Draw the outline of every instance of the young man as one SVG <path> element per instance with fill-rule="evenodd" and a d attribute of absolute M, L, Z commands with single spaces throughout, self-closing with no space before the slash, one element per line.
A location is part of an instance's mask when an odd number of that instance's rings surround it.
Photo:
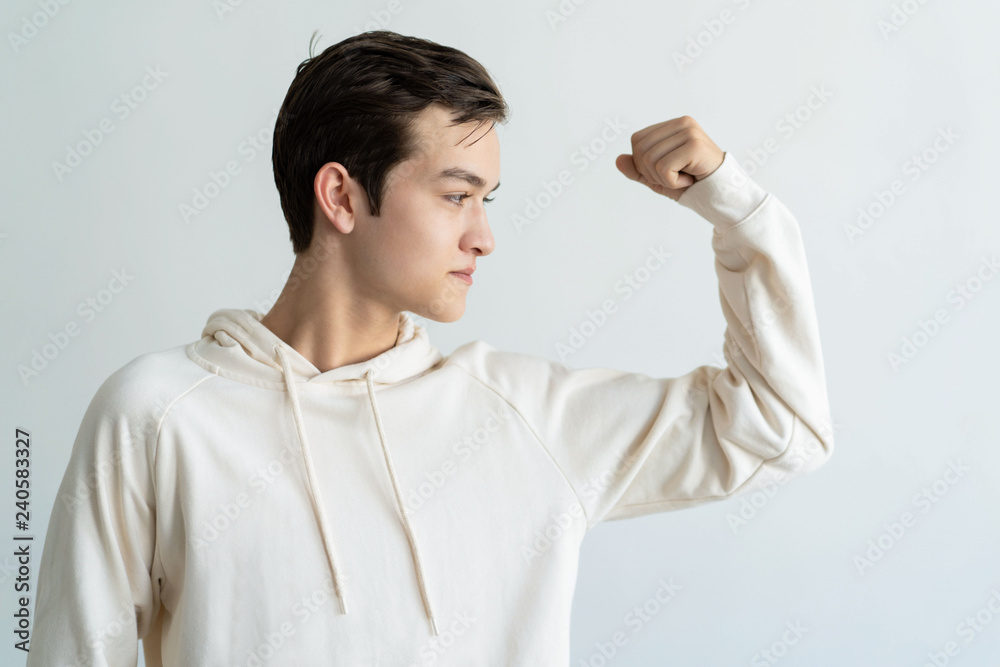
<path fill-rule="evenodd" d="M 82 664 L 135 665 L 141 638 L 147 665 L 568 665 L 570 613 L 581 540 L 595 524 L 732 498 L 766 480 L 811 471 L 828 459 L 833 447 L 823 365 L 807 265 L 796 219 L 774 196 L 764 191 L 687 116 L 652 125 L 632 135 L 632 153 L 617 157 L 623 174 L 693 210 L 711 224 L 723 315 L 725 368 L 703 365 L 678 378 L 657 378 L 605 368 L 573 369 L 547 359 L 499 350 L 477 339 L 444 358 L 407 312 L 445 323 L 461 318 L 477 264 L 495 249 L 485 204 L 500 182 L 499 144 L 493 123 L 506 121 L 507 108 L 488 72 L 461 51 L 381 30 L 351 37 L 302 64 L 286 96 L 274 134 L 273 169 L 296 257 L 293 273 L 272 310 L 218 309 L 195 342 L 135 358 L 104 381 L 85 414 L 51 519 L 42 560 L 29 665 Z"/>

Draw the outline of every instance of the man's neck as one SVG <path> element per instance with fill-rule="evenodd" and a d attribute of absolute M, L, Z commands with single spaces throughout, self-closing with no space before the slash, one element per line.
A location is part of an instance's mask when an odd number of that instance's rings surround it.
<path fill-rule="evenodd" d="M 379 309 L 354 306 L 338 306 L 336 302 L 309 299 L 305 294 L 304 298 L 281 300 L 261 319 L 262 324 L 307 359 L 321 372 L 368 360 L 395 346 L 399 333 L 399 313 L 389 313 Z"/>

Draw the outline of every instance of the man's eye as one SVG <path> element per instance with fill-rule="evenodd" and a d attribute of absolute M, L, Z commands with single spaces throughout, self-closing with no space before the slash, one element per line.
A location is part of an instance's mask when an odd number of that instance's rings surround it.
<path fill-rule="evenodd" d="M 456 204 L 461 205 L 462 200 L 470 197 L 473 195 L 461 194 L 454 195 L 446 195 L 445 197 L 451 201 Z M 484 198 L 484 203 L 492 202 L 495 198 Z"/>

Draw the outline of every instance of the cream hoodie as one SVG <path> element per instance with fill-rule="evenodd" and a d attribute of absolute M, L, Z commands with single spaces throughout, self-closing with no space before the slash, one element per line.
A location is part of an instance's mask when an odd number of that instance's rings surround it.
<path fill-rule="evenodd" d="M 712 242 L 725 327 L 723 352 L 728 367 L 701 366 L 678 378 L 658 378 L 606 368 L 575 369 L 544 358 L 499 350 L 478 339 L 443 357 L 408 313 L 401 313 L 396 345 L 373 359 L 323 372 L 260 324 L 261 313 L 234 308 L 215 311 L 196 342 L 139 356 L 110 375 L 94 396 L 83 418 L 50 520 L 40 566 L 29 665 L 136 665 L 141 642 L 147 665 L 192 666 L 325 665 L 362 666 L 470 665 L 569 666 L 570 618 L 581 540 L 596 523 L 691 507 L 744 494 L 766 480 L 811 472 L 829 458 L 833 443 L 824 369 L 806 260 L 797 221 L 781 202 L 761 189 L 728 153 L 719 169 L 687 190 L 678 201 L 713 224 Z"/>

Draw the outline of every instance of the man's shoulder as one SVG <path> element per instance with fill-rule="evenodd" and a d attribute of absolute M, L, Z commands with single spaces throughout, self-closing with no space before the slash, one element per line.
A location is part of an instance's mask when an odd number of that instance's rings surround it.
<path fill-rule="evenodd" d="M 536 383 L 561 372 L 572 370 L 567 366 L 561 363 L 536 354 L 500 349 L 485 341 L 476 339 L 457 347 L 445 360 L 443 364 L 456 366 L 486 384 L 498 389 L 502 388 L 516 390 L 526 384 Z"/>
<path fill-rule="evenodd" d="M 163 416 L 172 404 L 204 381 L 215 376 L 190 360 L 186 351 L 187 343 L 169 348 L 140 354 L 111 373 L 101 384 L 92 399 L 90 409 L 135 419 L 148 419 L 153 415 Z"/>

